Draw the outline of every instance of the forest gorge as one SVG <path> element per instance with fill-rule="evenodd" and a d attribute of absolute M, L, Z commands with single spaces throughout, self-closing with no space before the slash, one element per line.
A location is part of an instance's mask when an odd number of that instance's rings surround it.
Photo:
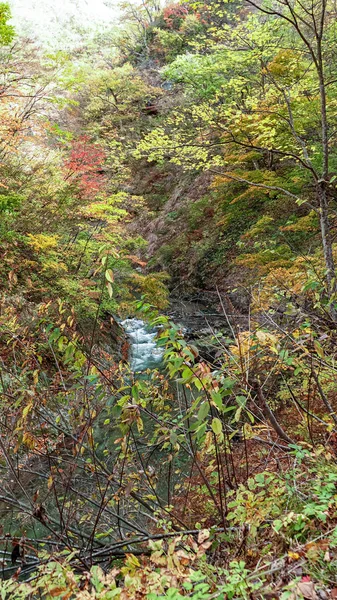
<path fill-rule="evenodd" d="M 254 600 L 337 599 L 337 75 L 337 8 L 334 0 L 179 0 L 123 2 L 120 25 L 100 31 L 66 50 L 53 50 L 16 32 L 7 3 L 0 3 L 0 550 L 0 599 L 121 600 L 133 599 Z"/>

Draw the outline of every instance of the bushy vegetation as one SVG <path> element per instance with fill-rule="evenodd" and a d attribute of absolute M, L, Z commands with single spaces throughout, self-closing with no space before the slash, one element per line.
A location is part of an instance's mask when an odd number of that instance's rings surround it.
<path fill-rule="evenodd" d="M 161 4 L 153 0 L 122 4 L 123 23 L 72 50 L 53 53 L 14 33 L 7 4 L 0 4 L 0 174 L 0 560 L 1 599 L 143 599 L 246 600 L 264 598 L 323 600 L 337 597 L 336 246 L 334 236 L 336 213 L 336 6 L 331 0 L 255 2 L 190 1 Z M 164 358 L 159 368 L 135 373 L 129 363 L 129 342 L 120 322 L 131 315 L 143 320 L 154 330 Z M 218 319 L 213 327 L 209 313 L 192 333 L 179 316 L 167 317 L 179 293 L 185 300 L 202 299 Z"/>

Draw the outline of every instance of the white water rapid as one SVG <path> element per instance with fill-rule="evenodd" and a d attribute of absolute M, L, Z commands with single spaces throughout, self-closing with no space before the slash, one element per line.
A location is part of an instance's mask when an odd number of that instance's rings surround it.
<path fill-rule="evenodd" d="M 142 372 L 149 368 L 154 368 L 158 366 L 162 359 L 163 354 L 163 350 L 157 346 L 155 339 L 157 332 L 149 327 L 143 320 L 134 318 L 126 319 L 120 323 L 129 339 L 130 345 L 130 366 L 132 371 L 137 372 Z"/>

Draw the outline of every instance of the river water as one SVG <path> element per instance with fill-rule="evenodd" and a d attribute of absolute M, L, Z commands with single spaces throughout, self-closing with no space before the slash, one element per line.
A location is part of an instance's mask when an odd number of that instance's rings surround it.
<path fill-rule="evenodd" d="M 176 301 L 171 303 L 169 315 L 172 321 L 179 324 L 186 340 L 198 344 L 199 349 L 203 358 L 212 362 L 213 358 L 212 352 L 219 350 L 219 346 L 217 342 L 212 342 L 212 337 L 215 333 L 228 329 L 227 321 L 224 315 L 218 312 L 211 306 L 195 302 L 180 301 Z M 154 369 L 159 367 L 163 357 L 163 349 L 156 343 L 157 329 L 150 326 L 141 319 L 135 318 L 128 318 L 121 322 L 121 324 L 128 338 L 130 345 L 129 359 L 132 372 L 143 372 L 149 369 Z M 227 331 L 227 335 L 231 332 Z"/>
<path fill-rule="evenodd" d="M 156 340 L 157 330 L 150 327 L 141 319 L 131 318 L 120 322 L 123 328 L 128 337 L 130 345 L 130 367 L 133 372 L 142 372 L 149 369 L 158 367 L 162 360 L 163 354 L 163 349 L 157 346 Z"/>

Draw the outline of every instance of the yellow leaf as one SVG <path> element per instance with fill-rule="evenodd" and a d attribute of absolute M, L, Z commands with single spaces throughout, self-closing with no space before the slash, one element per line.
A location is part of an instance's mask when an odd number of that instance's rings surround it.
<path fill-rule="evenodd" d="M 114 281 L 114 277 L 113 273 L 111 269 L 107 269 L 105 272 L 105 277 L 108 282 L 113 283 Z"/>
<path fill-rule="evenodd" d="M 27 432 L 23 434 L 23 442 L 28 448 L 33 449 L 35 446 L 35 439 L 33 435 L 28 432 Z"/>
<path fill-rule="evenodd" d="M 288 551 L 288 557 L 292 560 L 290 561 L 295 561 L 299 559 L 300 557 L 300 555 L 298 553 L 290 551 Z"/>
<path fill-rule="evenodd" d="M 107 282 L 106 285 L 108 292 L 110 298 L 112 298 L 113 294 L 113 290 L 111 284 L 112 283 Z"/>
<path fill-rule="evenodd" d="M 318 341 L 314 341 L 314 346 L 317 353 L 321 358 L 324 358 L 324 353 L 323 349 L 321 345 Z"/>
<path fill-rule="evenodd" d="M 23 409 L 22 414 L 23 418 L 26 419 L 29 413 L 32 409 L 32 403 L 30 403 Z"/>

